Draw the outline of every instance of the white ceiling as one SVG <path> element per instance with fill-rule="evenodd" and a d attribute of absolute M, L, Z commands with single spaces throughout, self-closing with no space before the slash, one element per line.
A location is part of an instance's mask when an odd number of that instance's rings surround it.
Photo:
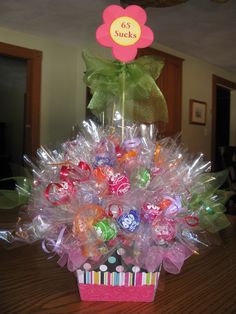
<path fill-rule="evenodd" d="M 230 0 L 223 4 L 217 4 L 210 0 L 191 0 L 181 5 L 166 8 L 147 8 L 148 19 L 147 23 L 153 30 L 155 34 L 155 41 L 172 48 L 221 67 L 229 71 L 236 73 L 236 0 Z M 96 29 L 102 22 L 102 11 L 107 5 L 114 4 L 119 4 L 119 0 L 11 0 L 3 1 L 0 1 L 0 27 L 8 28 L 41 36 L 52 37 L 58 40 L 71 43 L 77 43 L 86 42 L 88 38 L 95 41 L 95 33 Z"/>

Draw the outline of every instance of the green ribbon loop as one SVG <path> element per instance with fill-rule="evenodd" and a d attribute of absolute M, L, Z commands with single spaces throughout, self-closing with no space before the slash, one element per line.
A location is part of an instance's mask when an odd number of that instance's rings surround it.
<path fill-rule="evenodd" d="M 213 207 L 211 212 L 207 211 L 208 206 L 200 211 L 199 214 L 199 221 L 201 228 L 208 231 L 209 232 L 214 233 L 219 231 L 229 226 L 231 224 L 230 223 L 223 211 L 224 208 L 222 208 L 219 203 L 217 206 Z"/>
<path fill-rule="evenodd" d="M 195 184 L 192 186 L 190 190 L 192 197 L 190 204 L 193 207 L 200 204 L 206 199 L 207 199 L 213 195 L 214 195 L 217 190 L 221 187 L 226 180 L 228 175 L 228 169 L 217 172 L 213 172 L 201 174 L 197 179 Z"/>
<path fill-rule="evenodd" d="M 147 123 L 152 123 L 158 121 L 168 122 L 168 114 L 167 105 L 164 97 L 158 86 L 156 85 L 156 81 L 159 76 L 164 65 L 164 61 L 161 59 L 154 56 L 143 56 L 131 63 L 122 63 L 118 61 L 112 61 L 92 56 L 84 50 L 82 55 L 86 66 L 86 72 L 84 76 L 84 81 L 90 89 L 93 96 L 87 107 L 92 110 L 92 112 L 97 115 L 105 110 L 110 106 L 116 105 L 116 109 L 121 113 L 122 93 L 125 92 L 125 106 L 124 113 L 126 119 Z M 124 86 L 123 83 L 124 72 L 125 74 L 125 91 L 123 91 Z"/>
<path fill-rule="evenodd" d="M 12 179 L 15 183 L 15 190 L 0 189 L 0 209 L 9 209 L 23 205 L 27 203 L 29 198 L 31 194 L 32 184 L 32 180 L 28 178 L 19 176 L 15 177 L 10 177 L 3 179 L 0 180 L 2 182 L 12 181 Z"/>
<path fill-rule="evenodd" d="M 189 207 L 190 211 L 194 212 L 198 212 L 200 227 L 208 231 L 213 233 L 218 231 L 227 227 L 230 223 L 227 218 L 224 214 L 225 210 L 225 204 L 232 194 L 219 189 L 223 185 L 228 175 L 227 169 L 222 171 L 213 173 L 205 173 L 199 176 L 197 182 L 191 189 L 192 198 L 189 203 Z"/>

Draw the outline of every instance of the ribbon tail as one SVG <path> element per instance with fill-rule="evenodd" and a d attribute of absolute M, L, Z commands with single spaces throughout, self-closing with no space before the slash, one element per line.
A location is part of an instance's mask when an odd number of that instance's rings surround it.
<path fill-rule="evenodd" d="M 222 203 L 221 204 L 225 205 L 230 198 L 234 195 L 236 195 L 236 192 L 232 191 L 228 191 L 219 189 L 215 193 L 215 197 L 217 197 L 218 202 Z"/>
<path fill-rule="evenodd" d="M 205 199 L 214 194 L 223 184 L 225 182 L 228 175 L 228 170 L 226 169 L 221 171 L 212 173 L 205 173 L 199 176 L 197 181 L 195 185 L 191 188 L 191 194 L 195 196 L 191 201 L 191 203 L 195 202 L 199 202 Z M 204 185 L 204 190 L 202 193 L 202 188 Z"/>
<path fill-rule="evenodd" d="M 93 72 L 97 72 L 102 71 L 102 72 L 106 73 L 106 71 L 110 72 L 114 67 L 113 62 L 109 60 L 104 59 L 97 57 L 94 56 L 86 50 L 83 50 L 82 53 L 82 57 L 85 63 L 86 67 L 86 75 L 89 75 L 95 73 Z"/>
<path fill-rule="evenodd" d="M 31 191 L 32 183 L 30 179 L 26 177 L 22 177 L 18 176 L 20 177 L 11 177 L 5 178 L 0 180 L 0 182 L 9 182 L 15 186 L 15 190 L 0 189 L 0 208 L 3 209 L 9 209 L 26 204 L 27 204 Z"/>
<path fill-rule="evenodd" d="M 57 262 L 60 267 L 64 267 L 68 262 L 68 254 L 64 253 L 60 256 L 60 257 L 58 261 Z"/>
<path fill-rule="evenodd" d="M 175 245 L 167 251 L 163 259 L 163 266 L 166 271 L 173 274 L 177 274 L 180 273 L 180 272 L 185 260 L 194 253 L 187 247 L 181 244 L 177 244 Z"/>
<path fill-rule="evenodd" d="M 81 265 L 83 265 L 87 259 L 82 253 L 81 249 L 79 248 L 75 248 L 77 249 L 71 249 L 71 252 L 69 248 L 68 257 L 67 267 L 69 271 L 73 272 L 81 267 Z"/>
<path fill-rule="evenodd" d="M 230 224 L 229 220 L 227 218 L 223 212 L 219 209 L 216 211 L 215 207 L 214 209 L 214 213 L 210 214 L 207 212 L 203 210 L 200 211 L 199 216 L 199 221 L 201 228 L 202 228 L 212 233 L 215 233 L 229 226 Z"/>
<path fill-rule="evenodd" d="M 97 115 L 102 112 L 105 111 L 107 99 L 107 95 L 102 92 L 103 91 L 98 90 L 96 91 L 95 91 L 88 105 L 88 109 L 89 109 L 96 115 Z"/>
<path fill-rule="evenodd" d="M 162 249 L 160 248 L 154 247 L 150 247 L 147 253 L 146 258 L 144 264 L 146 269 L 150 272 L 155 272 L 155 271 L 161 264 L 163 260 L 164 253 Z"/>
<path fill-rule="evenodd" d="M 153 91 L 148 99 L 132 100 L 127 101 L 125 113 L 129 120 L 132 120 L 147 123 L 153 123 L 159 121 L 161 121 L 167 123 L 168 121 L 168 111 L 166 102 L 164 97 L 158 87 L 157 88 L 158 92 Z"/>
<path fill-rule="evenodd" d="M 143 67 L 146 72 L 151 74 L 151 75 L 155 81 L 156 81 L 160 74 L 165 64 L 164 60 L 163 59 L 156 56 L 141 56 L 143 57 L 139 57 L 135 62 Z"/>

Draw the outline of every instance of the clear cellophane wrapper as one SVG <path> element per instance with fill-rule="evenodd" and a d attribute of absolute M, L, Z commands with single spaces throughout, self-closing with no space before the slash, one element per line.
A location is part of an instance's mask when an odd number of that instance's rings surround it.
<path fill-rule="evenodd" d="M 155 288 L 160 267 L 173 274 L 179 273 L 186 259 L 193 254 L 198 254 L 211 245 L 211 234 L 215 233 L 229 224 L 224 212 L 223 195 L 219 189 L 227 176 L 227 172 L 210 173 L 210 162 L 205 161 L 202 153 L 195 156 L 190 155 L 178 139 L 166 138 L 158 139 L 153 126 L 128 123 L 122 133 L 118 125 L 104 128 L 90 120 L 83 123 L 83 126 L 74 138 L 65 142 L 57 149 L 50 150 L 44 147 L 38 149 L 36 162 L 24 157 L 32 172 L 31 192 L 25 181 L 17 182 L 17 191 L 21 198 L 28 199 L 27 205 L 21 211 L 14 231 L 5 229 L 0 232 L 1 239 L 11 243 L 16 241 L 30 243 L 41 241 L 43 250 L 51 256 L 57 255 L 59 266 L 67 266 L 70 271 L 77 271 L 79 283 L 87 284 L 85 272 L 102 274 L 99 282 L 114 283 L 116 279 L 104 278 L 104 272 L 112 270 L 119 275 L 118 286 L 122 282 L 127 285 L 133 280 L 121 276 L 125 273 L 131 273 L 137 282 L 146 283 L 147 274 L 154 273 L 158 274 L 153 280 Z M 115 267 L 107 264 L 118 254 L 120 263 Z M 137 277 L 139 272 L 144 274 L 145 280 Z"/>

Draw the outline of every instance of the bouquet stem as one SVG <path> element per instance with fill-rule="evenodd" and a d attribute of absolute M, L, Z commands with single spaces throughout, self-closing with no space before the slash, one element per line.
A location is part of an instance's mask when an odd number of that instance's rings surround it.
<path fill-rule="evenodd" d="M 125 95 L 126 97 L 125 92 L 125 78 L 126 74 L 125 69 L 125 63 L 123 63 L 122 80 L 122 90 L 121 107 L 121 113 L 122 119 L 121 132 L 122 142 L 124 138 L 125 124 Z"/>

